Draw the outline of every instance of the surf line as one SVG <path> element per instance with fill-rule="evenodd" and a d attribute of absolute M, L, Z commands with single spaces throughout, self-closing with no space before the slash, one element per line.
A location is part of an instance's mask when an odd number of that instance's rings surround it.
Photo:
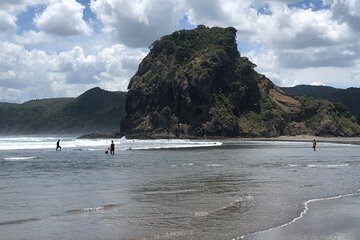
<path fill-rule="evenodd" d="M 338 195 L 329 197 L 313 199 L 307 200 L 304 204 L 304 209 L 300 214 L 299 216 L 295 218 L 291 221 L 278 226 L 263 230 L 262 230 L 244 235 L 236 239 L 243 239 L 246 237 L 254 235 L 261 233 L 265 233 L 273 230 L 288 226 L 289 225 L 303 218 L 303 217 L 307 212 L 309 209 L 309 204 L 315 202 L 320 201 L 331 200 L 348 197 L 356 196 L 360 195 L 360 189 L 356 191 L 358 192 L 357 193 L 353 193 Z"/>

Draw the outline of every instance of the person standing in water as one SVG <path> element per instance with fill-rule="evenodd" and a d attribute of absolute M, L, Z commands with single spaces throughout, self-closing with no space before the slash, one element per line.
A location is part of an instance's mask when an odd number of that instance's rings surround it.
<path fill-rule="evenodd" d="M 313 141 L 313 148 L 315 152 L 316 150 L 316 143 L 317 145 L 315 138 Z"/>
<path fill-rule="evenodd" d="M 113 156 L 115 148 L 115 145 L 112 139 L 110 147 L 110 154 L 112 154 Z"/>
<path fill-rule="evenodd" d="M 58 140 L 56 144 L 56 150 L 57 152 L 59 148 L 61 152 L 60 140 Z"/>

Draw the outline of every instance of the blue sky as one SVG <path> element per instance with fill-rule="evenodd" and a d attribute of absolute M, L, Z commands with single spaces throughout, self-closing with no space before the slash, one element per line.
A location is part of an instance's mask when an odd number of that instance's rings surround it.
<path fill-rule="evenodd" d="M 129 81 L 142 59 L 148 52 L 148 46 L 161 36 L 180 29 L 191 29 L 200 24 L 225 27 L 232 26 L 238 30 L 237 39 L 239 52 L 257 64 L 257 71 L 264 74 L 279 86 L 293 86 L 299 84 L 327 85 L 340 88 L 360 87 L 360 44 L 358 40 L 360 36 L 360 0 L 321 0 L 307 1 L 285 0 L 138 0 L 131 1 L 119 0 L 1 0 L 0 8 L 0 101 L 21 102 L 36 98 L 76 96 L 90 88 L 97 86 L 111 91 L 126 90 Z"/>

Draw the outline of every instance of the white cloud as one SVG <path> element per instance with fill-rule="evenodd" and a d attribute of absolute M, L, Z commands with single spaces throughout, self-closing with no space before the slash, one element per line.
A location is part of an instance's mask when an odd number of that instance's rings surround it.
<path fill-rule="evenodd" d="M 24 32 L 20 35 L 14 35 L 13 39 L 15 43 L 26 45 L 33 45 L 43 43 L 47 43 L 53 41 L 53 38 L 45 33 L 43 32 L 37 32 L 30 30 L 31 31 L 26 31 Z"/>
<path fill-rule="evenodd" d="M 102 65 L 103 71 L 96 75 L 95 78 L 104 83 L 104 87 L 107 89 L 117 89 L 126 90 L 130 79 L 135 73 L 140 62 L 145 57 L 146 53 L 138 49 L 127 49 L 124 45 L 116 44 L 109 48 L 106 48 L 97 54 L 98 64 Z"/>
<path fill-rule="evenodd" d="M 311 67 L 344 67 L 353 66 L 354 62 L 358 57 L 354 52 L 360 52 L 359 46 L 347 45 L 338 45 L 340 46 L 326 47 L 309 48 L 305 50 L 278 50 L 277 52 L 278 58 L 280 61 L 279 65 L 283 67 L 294 69 L 304 68 Z"/>
<path fill-rule="evenodd" d="M 24 101 L 31 98 L 38 98 L 68 96 L 77 96 L 91 87 L 98 86 L 110 90 L 126 90 L 130 78 L 134 74 L 139 63 L 146 53 L 141 50 L 128 48 L 123 45 L 116 44 L 110 47 L 97 47 L 98 52 L 88 53 L 80 47 L 75 47 L 71 50 L 58 53 L 49 54 L 43 51 L 37 50 L 25 50 L 23 46 L 12 43 L 4 42 L 0 43 L 0 101 L 10 101 L 14 99 L 18 101 Z"/>
<path fill-rule="evenodd" d="M 4 31 L 15 28 L 16 26 L 16 17 L 13 15 L 0 10 L 0 31 Z"/>
<path fill-rule="evenodd" d="M 348 25 L 355 30 L 355 31 L 360 32 L 360 2 L 357 0 L 334 0 L 332 6 L 333 12 L 332 10 L 333 16 L 333 18 L 338 21 L 344 23 Z"/>
<path fill-rule="evenodd" d="M 136 0 L 132 1 L 124 0 L 91 0 L 91 10 L 96 13 L 98 19 L 100 19 L 103 25 L 103 31 L 112 35 L 113 38 L 126 45 L 132 47 L 147 47 L 154 41 L 163 35 L 168 34 L 176 30 L 179 20 L 182 16 L 180 11 L 181 5 L 179 1 L 171 0 Z"/>
<path fill-rule="evenodd" d="M 26 11 L 27 7 L 42 4 L 44 4 L 52 0 L 1 0 L 0 3 L 0 31 L 4 31 L 11 30 L 15 29 L 17 27 L 16 23 L 17 19 L 17 15 L 22 12 Z"/>
<path fill-rule="evenodd" d="M 348 26 L 343 24 L 340 24 L 332 19 L 330 10 L 321 10 L 315 12 L 309 9 L 290 9 L 286 6 L 278 4 L 271 4 L 270 7 L 273 15 L 262 15 L 258 17 L 257 28 L 255 39 L 263 43 L 268 47 L 277 48 L 304 49 L 309 47 L 326 46 L 341 44 L 353 41 L 356 37 Z"/>
<path fill-rule="evenodd" d="M 325 61 L 329 59 L 336 59 L 336 55 L 339 54 L 338 61 L 346 61 L 347 64 L 343 64 L 343 66 L 326 66 L 330 64 L 323 64 L 323 66 L 313 66 L 309 63 L 305 63 L 306 67 L 302 67 L 292 66 L 293 67 L 283 66 L 284 62 L 289 62 L 289 60 L 285 60 L 281 58 L 289 58 L 286 53 L 281 54 L 276 50 L 260 50 L 258 51 L 250 51 L 247 55 L 249 59 L 257 64 L 257 71 L 264 74 L 276 84 L 280 86 L 293 86 L 301 84 L 319 84 L 342 88 L 345 87 L 360 87 L 360 60 L 353 60 L 350 64 L 346 57 L 341 57 L 340 52 L 334 53 L 334 56 L 326 57 L 326 54 L 331 55 L 331 51 L 323 52 Z M 306 50 L 301 53 L 295 54 L 290 57 L 295 57 L 304 56 L 301 54 L 306 54 Z M 297 64 L 307 58 L 305 57 L 292 63 Z M 348 54 L 353 55 L 353 52 L 344 51 L 344 55 Z M 324 48 L 325 51 L 328 48 Z M 311 59 L 311 54 L 309 58 Z"/>
<path fill-rule="evenodd" d="M 279 86 L 288 87 L 295 86 L 300 84 L 317 85 L 324 85 L 331 86 L 339 88 L 350 87 L 360 87 L 360 72 L 355 72 L 353 67 L 348 67 L 341 68 L 337 67 L 318 67 L 314 68 L 294 69 L 290 69 L 278 67 L 279 68 L 267 70 L 262 72 L 275 83 Z M 260 72 L 260 68 L 256 70 Z"/>
<path fill-rule="evenodd" d="M 85 7 L 79 3 L 74 0 L 57 0 L 55 1 L 51 1 L 50 3 L 43 12 L 35 17 L 34 22 L 37 27 L 44 32 L 51 33 L 56 35 L 65 36 L 83 34 L 87 35 L 91 34 L 92 30 L 89 26 L 83 19 L 83 11 Z"/>

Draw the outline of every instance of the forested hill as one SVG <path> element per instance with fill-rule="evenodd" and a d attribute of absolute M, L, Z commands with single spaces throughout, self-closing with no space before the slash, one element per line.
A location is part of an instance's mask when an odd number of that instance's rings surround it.
<path fill-rule="evenodd" d="M 301 96 L 306 96 L 315 98 L 320 99 L 328 100 L 334 103 L 341 103 L 347 107 L 351 112 L 351 113 L 357 117 L 357 121 L 360 122 L 360 88 L 355 88 L 339 89 L 331 87 L 325 86 L 298 85 L 294 87 L 281 87 L 285 92 L 291 95 L 300 97 Z"/>
<path fill-rule="evenodd" d="M 111 92 L 103 90 L 99 88 L 94 88 L 87 91 L 76 98 L 58 98 L 34 100 L 29 101 L 22 104 L 0 103 L 0 133 L 5 134 L 20 134 L 43 133 L 84 133 L 100 131 L 114 131 L 118 132 L 120 127 L 120 121 L 125 115 L 125 92 Z"/>

